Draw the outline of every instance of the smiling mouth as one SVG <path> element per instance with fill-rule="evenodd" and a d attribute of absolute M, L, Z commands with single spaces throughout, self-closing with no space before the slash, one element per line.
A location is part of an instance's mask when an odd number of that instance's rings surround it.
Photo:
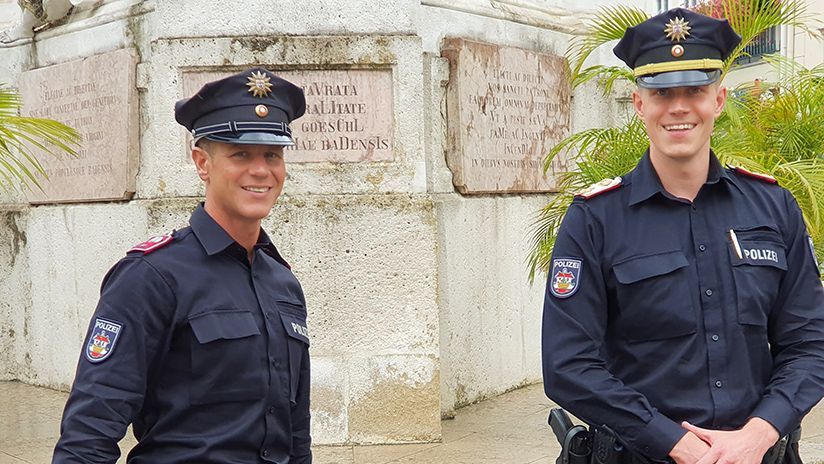
<path fill-rule="evenodd" d="M 684 124 L 680 124 L 666 125 L 662 126 L 668 131 L 674 131 L 689 130 L 693 129 L 696 125 L 697 124 L 692 124 L 686 123 Z"/>
<path fill-rule="evenodd" d="M 242 187 L 244 190 L 256 193 L 264 193 L 268 192 L 271 188 L 269 187 Z"/>

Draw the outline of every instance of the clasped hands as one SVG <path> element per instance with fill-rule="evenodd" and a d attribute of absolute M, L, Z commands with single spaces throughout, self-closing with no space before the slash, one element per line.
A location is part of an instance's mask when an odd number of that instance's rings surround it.
<path fill-rule="evenodd" d="M 779 437 L 777 430 L 768 422 L 758 417 L 753 417 L 740 429 L 733 431 L 723 431 L 701 428 L 684 421 L 681 425 L 688 431 L 671 450 L 670 457 L 678 464 L 760 464 L 765 453 L 778 441 Z"/>

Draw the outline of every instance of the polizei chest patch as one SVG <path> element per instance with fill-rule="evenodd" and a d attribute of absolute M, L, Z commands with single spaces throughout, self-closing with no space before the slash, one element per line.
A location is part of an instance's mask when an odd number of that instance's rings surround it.
<path fill-rule="evenodd" d="M 98 363 L 103 361 L 109 357 L 114 349 L 123 327 L 122 324 L 101 318 L 96 318 L 93 329 L 90 335 L 85 348 L 85 355 L 88 360 L 93 363 Z"/>
<path fill-rule="evenodd" d="M 573 295 L 577 291 L 580 286 L 580 279 L 582 264 L 582 260 L 575 258 L 556 258 L 553 261 L 550 277 L 550 291 L 552 295 L 558 298 L 567 298 Z"/>

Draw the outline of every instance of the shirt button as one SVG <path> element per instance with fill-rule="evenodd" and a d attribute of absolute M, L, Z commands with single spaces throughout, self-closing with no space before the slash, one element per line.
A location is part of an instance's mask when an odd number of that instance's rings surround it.
<path fill-rule="evenodd" d="M 269 453 L 269 450 L 268 449 L 264 449 L 262 452 L 262 456 L 264 457 L 268 457 Z"/>
<path fill-rule="evenodd" d="M 275 407 L 269 407 L 268 409 L 268 413 L 270 414 L 274 414 L 276 410 Z"/>
<path fill-rule="evenodd" d="M 721 388 L 723 384 L 721 384 L 723 383 L 719 380 L 715 382 L 715 386 L 719 388 Z"/>
<path fill-rule="evenodd" d="M 711 336 L 712 340 L 717 342 L 719 340 L 719 336 L 716 334 Z"/>
<path fill-rule="evenodd" d="M 698 247 L 701 252 L 707 251 L 706 250 L 706 246 L 702 244 Z"/>
<path fill-rule="evenodd" d="M 273 359 L 272 361 L 272 365 L 275 367 L 278 367 L 279 364 L 277 360 Z"/>
<path fill-rule="evenodd" d="M 711 289 L 707 289 L 705 292 L 706 295 L 708 296 L 712 296 L 713 292 Z"/>

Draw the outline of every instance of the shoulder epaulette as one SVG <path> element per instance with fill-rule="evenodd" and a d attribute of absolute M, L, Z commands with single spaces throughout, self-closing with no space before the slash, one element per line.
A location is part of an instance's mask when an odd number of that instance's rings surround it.
<path fill-rule="evenodd" d="M 173 241 L 173 234 L 165 234 L 156 236 L 134 246 L 126 252 L 128 253 L 135 252 L 141 252 L 145 255 L 149 254 L 159 249 L 164 247 Z"/>
<path fill-rule="evenodd" d="M 581 197 L 587 200 L 606 192 L 616 189 L 622 185 L 622 179 L 620 176 L 612 179 L 608 178 L 591 185 L 574 196 Z"/>
<path fill-rule="evenodd" d="M 777 184 L 779 182 L 773 176 L 766 174 L 753 172 L 741 167 L 737 166 L 729 166 L 729 168 L 735 172 L 744 176 L 753 178 L 769 183 L 773 184 Z"/>

